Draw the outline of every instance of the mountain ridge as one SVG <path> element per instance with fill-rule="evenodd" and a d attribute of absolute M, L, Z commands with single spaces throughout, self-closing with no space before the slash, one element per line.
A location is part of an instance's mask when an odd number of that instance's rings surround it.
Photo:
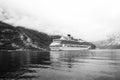
<path fill-rule="evenodd" d="M 44 51 L 42 50 L 47 50 L 49 49 L 49 45 L 52 41 L 51 37 L 48 37 L 50 36 L 44 33 L 29 29 L 22 27 L 21 26 L 15 27 L 6 23 L 2 22 L 0 22 L 0 35 L 1 33 L 0 38 L 0 49 L 3 50 L 7 50 L 5 49 L 10 50 L 8 49 L 12 50 L 10 49 L 14 50 L 19 49 L 25 50 L 23 49 L 33 49 L 40 50 Z"/>

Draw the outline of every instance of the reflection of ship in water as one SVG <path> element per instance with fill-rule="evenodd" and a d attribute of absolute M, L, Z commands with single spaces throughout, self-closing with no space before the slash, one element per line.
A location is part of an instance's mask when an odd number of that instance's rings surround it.
<path fill-rule="evenodd" d="M 74 56 L 72 55 L 73 54 L 68 51 L 64 53 L 64 57 L 63 61 L 66 62 L 67 62 L 68 68 L 72 68 L 73 64 L 75 61 Z"/>
<path fill-rule="evenodd" d="M 89 49 L 92 47 L 90 45 L 86 45 L 82 43 L 86 42 L 80 39 L 74 39 L 69 33 L 67 37 L 62 37 L 59 39 L 54 39 L 52 43 L 50 45 L 50 49 L 53 50 L 84 50 Z"/>
<path fill-rule="evenodd" d="M 51 51 L 51 61 L 54 63 L 51 63 L 57 66 L 58 67 L 65 66 L 65 64 L 67 68 L 71 68 L 76 64 L 74 63 L 81 62 L 78 58 L 85 58 L 89 57 L 89 51 L 85 50 L 87 51 L 79 50 L 81 51 L 77 50 L 79 51 L 72 50 L 74 51 L 70 50 L 71 51 L 67 50 L 69 51 Z M 82 62 L 83 62 L 83 61 L 82 60 Z M 57 64 L 58 65 L 56 65 L 56 64 Z"/>
<path fill-rule="evenodd" d="M 58 52 L 54 51 L 51 51 L 51 58 L 52 66 L 56 67 L 54 66 L 59 67 L 63 67 L 65 70 L 65 66 L 67 68 L 72 68 L 74 61 L 74 59 L 72 55 L 68 53 L 70 52 L 68 51 L 56 51 Z"/>

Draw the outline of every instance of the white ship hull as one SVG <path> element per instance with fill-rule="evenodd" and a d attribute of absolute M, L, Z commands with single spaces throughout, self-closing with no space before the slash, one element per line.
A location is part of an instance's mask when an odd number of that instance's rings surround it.
<path fill-rule="evenodd" d="M 88 50 L 90 48 L 88 47 L 50 47 L 51 50 L 58 51 L 71 50 Z"/>

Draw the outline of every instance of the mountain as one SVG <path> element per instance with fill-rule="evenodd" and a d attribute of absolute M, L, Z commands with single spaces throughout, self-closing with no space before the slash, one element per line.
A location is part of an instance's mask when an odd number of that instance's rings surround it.
<path fill-rule="evenodd" d="M 22 27 L 18 26 L 20 27 L 15 27 L 6 23 L 2 22 L 0 22 L 0 50 L 18 50 L 16 49 L 21 50 L 32 49 L 39 50 L 43 50 L 41 51 L 46 50 L 50 49 L 49 48 L 50 43 L 52 42 L 52 38 L 48 35 L 44 33 L 29 29 Z"/>
<path fill-rule="evenodd" d="M 107 39 L 106 40 L 98 41 L 94 42 L 94 44 L 98 47 L 96 48 L 107 49 L 120 49 L 120 35 L 118 33 L 117 35 L 113 35 Z"/>
<path fill-rule="evenodd" d="M 49 46 L 52 42 L 53 39 L 57 39 L 61 37 L 61 35 L 48 35 L 44 33 L 40 32 L 30 29 L 19 26 L 16 27 L 6 23 L 2 22 L 0 22 L 0 50 L 28 50 L 30 49 L 35 50 L 39 50 L 44 51 L 49 50 Z M 85 42 L 81 42 L 81 45 L 90 45 L 92 49 L 95 49 L 96 47 L 95 45 L 90 42 L 89 42 L 83 41 Z"/>

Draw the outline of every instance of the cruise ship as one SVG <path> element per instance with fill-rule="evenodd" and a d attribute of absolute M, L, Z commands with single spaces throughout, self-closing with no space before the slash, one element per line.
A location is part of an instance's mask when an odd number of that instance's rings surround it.
<path fill-rule="evenodd" d="M 66 37 L 62 37 L 59 39 L 54 39 L 52 43 L 50 45 L 50 49 L 53 50 L 61 51 L 66 50 L 87 50 L 91 48 L 91 46 L 82 44 L 86 41 L 84 41 L 80 39 L 74 39 L 69 33 Z"/>

